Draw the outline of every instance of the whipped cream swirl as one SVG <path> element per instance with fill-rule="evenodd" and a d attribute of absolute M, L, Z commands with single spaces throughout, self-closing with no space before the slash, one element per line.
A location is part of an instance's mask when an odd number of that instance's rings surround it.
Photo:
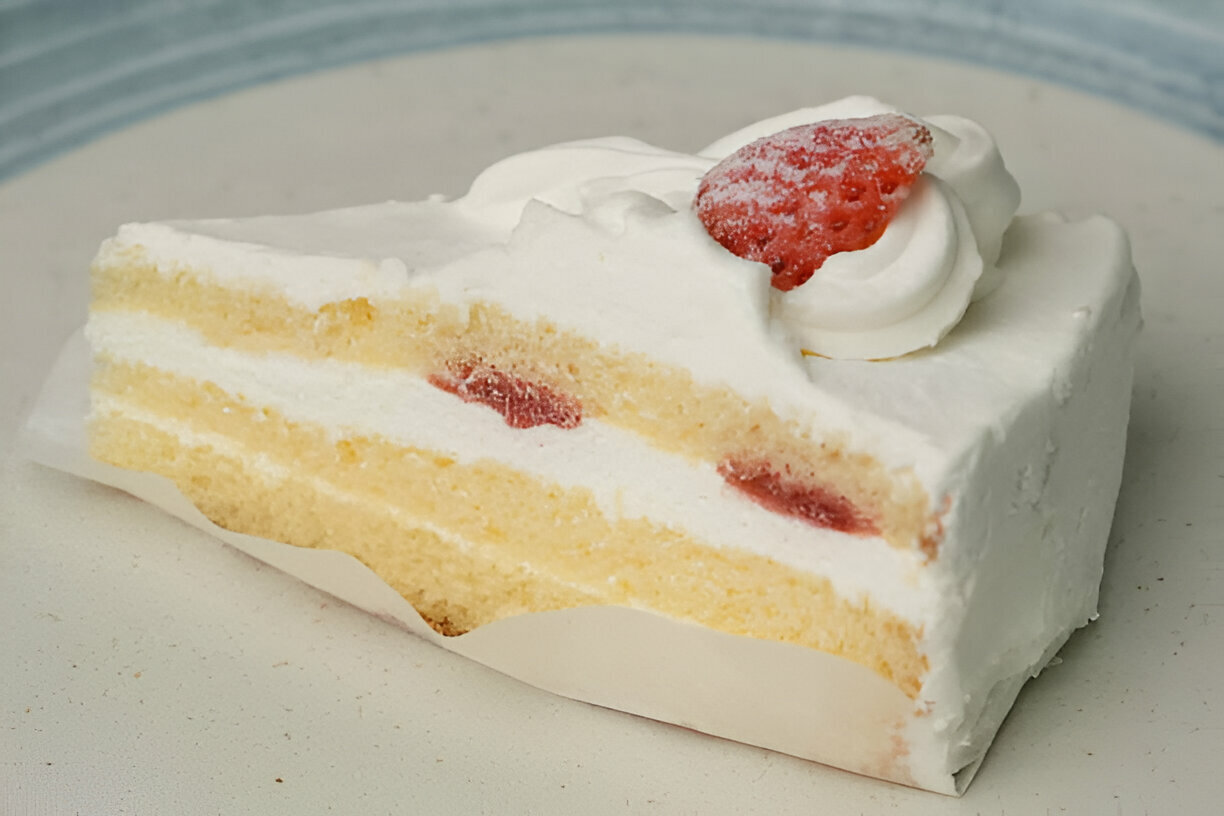
<path fill-rule="evenodd" d="M 877 359 L 896 357 L 937 343 L 959 322 L 971 300 L 988 294 L 998 284 L 997 263 L 1003 234 L 1019 203 L 1019 188 L 1005 167 L 993 139 L 978 124 L 957 116 L 934 116 L 922 120 L 934 137 L 934 155 L 881 238 L 869 248 L 832 255 L 810 280 L 790 291 L 773 293 L 775 315 L 797 338 L 805 353 L 836 358 Z M 709 145 L 700 155 L 719 160 L 757 139 L 797 125 L 829 119 L 860 118 L 899 110 L 869 97 L 852 97 L 817 108 L 804 109 L 760 122 Z"/>
<path fill-rule="evenodd" d="M 957 116 L 934 116 L 921 120 L 932 132 L 934 154 L 879 241 L 865 249 L 835 254 L 807 282 L 787 292 L 771 290 L 766 318 L 779 324 L 806 354 L 849 359 L 894 358 L 935 344 L 958 323 L 972 299 L 987 295 L 1000 282 L 995 268 L 1005 230 L 1019 204 L 1019 190 L 989 134 L 976 123 Z M 530 200 L 617 232 L 626 228 L 623 219 L 608 219 L 605 202 L 629 193 L 662 202 L 655 215 L 697 219 L 690 206 L 702 176 L 723 159 L 754 140 L 801 124 L 900 112 L 895 108 L 868 97 L 850 97 L 824 106 L 803 109 L 756 123 L 719 140 L 693 155 L 663 150 L 633 139 L 615 137 L 562 144 L 508 158 L 488 168 L 455 205 L 487 226 L 507 234 L 517 229 Z M 693 248 L 694 262 L 709 263 L 707 247 Z M 726 264 L 755 264 L 723 251 Z M 714 242 L 703 230 L 683 232 Z"/>

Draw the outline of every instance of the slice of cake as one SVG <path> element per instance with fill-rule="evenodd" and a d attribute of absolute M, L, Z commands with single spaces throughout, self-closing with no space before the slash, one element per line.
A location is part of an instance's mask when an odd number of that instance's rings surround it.
<path fill-rule="evenodd" d="M 1131 386 L 1130 348 L 1138 325 L 1138 288 L 1123 232 L 1102 217 L 1071 223 L 1049 214 L 1012 219 L 1020 196 L 988 134 L 960 117 L 908 118 L 873 100 L 855 98 L 756 124 L 689 156 L 618 138 L 566 144 L 510 158 L 484 172 L 463 199 L 374 205 L 311 215 L 126 225 L 102 247 L 93 268 L 94 299 L 86 332 L 96 356 L 90 453 L 108 464 L 166 475 L 219 526 L 288 543 L 350 552 L 402 594 L 438 632 L 451 636 L 522 613 L 612 604 L 720 632 L 815 651 L 889 684 L 909 701 L 904 723 L 851 722 L 864 743 L 890 745 L 888 764 L 835 750 L 804 753 L 846 768 L 951 793 L 954 773 L 976 766 L 1019 689 L 1092 616 L 1121 468 Z M 795 706 L 854 708 L 852 701 L 814 697 Z"/>

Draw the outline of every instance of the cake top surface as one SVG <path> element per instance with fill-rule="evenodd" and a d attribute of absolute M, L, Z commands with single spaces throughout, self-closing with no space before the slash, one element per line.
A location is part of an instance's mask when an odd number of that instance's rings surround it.
<path fill-rule="evenodd" d="M 1113 223 L 1099 217 L 1070 225 L 1051 215 L 1013 220 L 1020 193 L 985 129 L 957 116 L 931 116 L 919 121 L 930 131 L 934 147 L 923 171 L 879 239 L 865 249 L 833 254 L 810 280 L 785 292 L 772 287 L 769 266 L 735 256 L 712 238 L 692 207 L 697 188 L 710 169 L 757 140 L 806 123 L 892 114 L 896 110 L 873 99 L 856 97 L 758 122 L 690 156 L 621 137 L 566 143 L 509 158 L 486 169 L 461 199 L 379 204 L 306 215 L 126 225 L 102 254 L 137 246 L 157 264 L 192 266 L 228 283 L 268 289 L 309 308 L 348 298 L 392 298 L 419 287 L 453 302 L 493 301 L 521 318 L 540 319 L 688 369 L 699 382 L 723 383 L 751 398 L 765 398 L 782 416 L 815 417 L 889 463 L 943 474 L 1025 396 L 1072 385 L 1059 380 L 1093 321 L 1114 314 L 1133 276 L 1125 238 Z"/>

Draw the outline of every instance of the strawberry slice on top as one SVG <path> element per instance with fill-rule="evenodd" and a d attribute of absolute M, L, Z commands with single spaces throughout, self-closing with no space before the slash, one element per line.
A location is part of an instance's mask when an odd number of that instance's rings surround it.
<path fill-rule="evenodd" d="M 735 255 L 771 266 L 773 287 L 786 292 L 806 282 L 832 254 L 869 247 L 879 239 L 933 152 L 931 132 L 923 125 L 900 114 L 883 114 L 865 118 L 823 121 L 791 128 L 748 144 L 715 166 L 703 178 L 693 203 L 709 235 Z"/>

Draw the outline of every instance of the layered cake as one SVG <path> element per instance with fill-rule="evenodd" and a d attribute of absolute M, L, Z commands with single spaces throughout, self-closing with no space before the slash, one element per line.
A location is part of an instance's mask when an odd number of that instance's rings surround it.
<path fill-rule="evenodd" d="M 218 526 L 286 543 L 349 552 L 399 592 L 437 632 L 453 637 L 510 616 L 580 607 L 620 606 L 731 636 L 815 651 L 877 679 L 903 696 L 926 746 L 920 758 L 903 733 L 884 735 L 904 760 L 883 771 L 850 757 L 820 756 L 841 766 L 931 788 L 979 760 L 1024 680 L 1039 671 L 1073 630 L 1092 619 L 1121 468 L 1131 386 L 1130 348 L 1138 326 L 1138 288 L 1124 234 L 1106 218 L 1014 217 L 1020 193 L 985 129 L 957 116 L 911 117 L 871 99 L 855 98 L 759 122 L 690 156 L 621 137 L 569 143 L 513 157 L 484 171 L 465 196 L 280 217 L 128 224 L 103 245 L 93 266 L 91 455 L 108 464 L 165 475 Z M 831 708 L 845 701 L 813 698 L 794 705 Z"/>

